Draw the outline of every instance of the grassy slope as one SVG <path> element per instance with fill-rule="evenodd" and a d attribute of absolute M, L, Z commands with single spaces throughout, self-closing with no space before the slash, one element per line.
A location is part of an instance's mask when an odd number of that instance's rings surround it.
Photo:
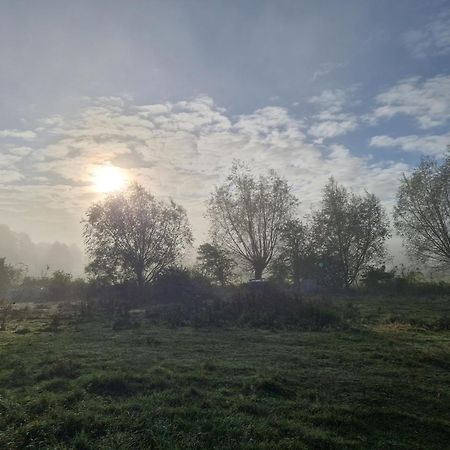
<path fill-rule="evenodd" d="M 65 325 L 58 334 L 39 331 L 39 321 L 25 323 L 32 331 L 24 335 L 6 331 L 0 334 L 0 448 L 82 448 L 109 449 L 164 448 L 168 449 L 211 448 L 285 449 L 294 448 L 441 449 L 450 448 L 450 332 L 429 332 L 397 322 L 384 324 L 385 319 L 395 317 L 431 320 L 449 311 L 449 300 L 373 300 L 355 301 L 367 322 L 354 331 L 298 332 L 234 329 L 195 330 L 186 328 L 176 330 L 143 326 L 135 330 L 113 331 L 108 322 L 91 322 L 81 326 Z"/>

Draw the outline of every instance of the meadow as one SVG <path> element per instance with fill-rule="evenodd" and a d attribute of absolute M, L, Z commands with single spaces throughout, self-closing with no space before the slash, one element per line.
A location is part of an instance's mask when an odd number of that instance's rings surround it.
<path fill-rule="evenodd" d="M 353 320 L 344 326 L 311 331 L 278 328 L 232 327 L 178 327 L 152 323 L 139 311 L 133 311 L 133 326 L 121 327 L 107 316 L 80 317 L 76 306 L 51 304 L 19 304 L 0 337 L 0 448 L 11 449 L 329 449 L 450 449 L 450 300 L 445 297 L 373 297 L 356 295 L 351 298 L 334 299 L 338 308 L 355 311 Z"/>

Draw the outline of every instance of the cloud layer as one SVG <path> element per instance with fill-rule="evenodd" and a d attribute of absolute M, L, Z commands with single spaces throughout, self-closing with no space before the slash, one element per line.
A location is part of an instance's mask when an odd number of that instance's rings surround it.
<path fill-rule="evenodd" d="M 172 103 L 138 105 L 129 99 L 120 97 L 105 97 L 86 99 L 83 108 L 69 117 L 54 116 L 39 120 L 34 129 L 34 141 L 26 141 L 29 146 L 23 146 L 24 136 L 9 136 L 0 163 L 0 169 L 5 172 L 0 182 L 0 207 L 11 219 L 11 224 L 16 230 L 18 222 L 32 227 L 36 236 L 41 239 L 52 233 L 59 238 L 80 242 L 80 221 L 87 207 L 102 196 L 94 191 L 92 175 L 99 166 L 110 163 L 121 167 L 129 177 L 142 183 L 159 196 L 171 197 L 186 207 L 197 237 L 204 238 L 208 226 L 204 219 L 205 202 L 215 185 L 225 177 L 234 159 L 242 159 L 258 173 L 273 168 L 288 178 L 302 203 L 302 209 L 306 210 L 318 201 L 323 186 L 331 175 L 359 192 L 366 188 L 379 195 L 387 205 L 392 201 L 393 183 L 408 166 L 401 162 L 375 162 L 369 157 L 354 156 L 345 145 L 334 143 L 325 146 L 315 139 L 319 134 L 312 132 L 309 124 L 292 116 L 287 109 L 280 107 L 265 107 L 248 114 L 231 117 L 208 96 L 200 96 L 191 100 Z M 319 123 L 344 123 L 355 119 L 343 111 L 347 93 L 333 90 L 311 100 L 321 111 L 312 119 Z M 329 138 L 340 133 L 335 131 L 320 136 Z M 2 169 L 2 161 L 9 169 Z"/>
<path fill-rule="evenodd" d="M 389 119 L 395 116 L 400 115 L 408 116 L 416 121 L 420 128 L 425 130 L 435 127 L 446 125 L 450 122 L 450 75 L 438 75 L 428 79 L 423 79 L 419 77 L 413 77 L 405 79 L 401 81 L 391 88 L 381 93 L 375 98 L 379 106 L 374 110 L 373 119 Z"/>

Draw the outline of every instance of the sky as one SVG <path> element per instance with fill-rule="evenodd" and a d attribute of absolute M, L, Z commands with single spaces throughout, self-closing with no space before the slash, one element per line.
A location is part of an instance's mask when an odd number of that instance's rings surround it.
<path fill-rule="evenodd" d="M 0 222 L 16 232 L 25 233 L 35 242 L 58 242 L 82 248 L 81 221 L 88 206 L 105 196 L 94 187 L 96 170 L 108 164 L 119 168 L 127 180 L 137 180 L 156 195 L 175 200 L 186 208 L 198 246 L 206 237 L 205 203 L 212 189 L 226 177 L 234 158 L 243 160 L 258 173 L 274 168 L 288 180 L 301 203 L 299 214 L 306 213 L 320 201 L 321 190 L 331 175 L 355 192 L 374 191 L 390 211 L 394 203 L 398 180 L 425 156 L 442 157 L 450 143 L 450 1 L 436 0 L 295 0 L 249 0 L 109 1 L 96 0 L 71 2 L 6 0 L 0 1 Z M 394 253 L 401 247 L 391 242 Z"/>

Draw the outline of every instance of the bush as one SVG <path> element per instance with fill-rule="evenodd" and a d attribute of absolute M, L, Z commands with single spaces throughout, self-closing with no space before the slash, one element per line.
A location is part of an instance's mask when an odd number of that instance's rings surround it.
<path fill-rule="evenodd" d="M 42 331 L 55 333 L 59 331 L 62 324 L 62 322 L 61 318 L 59 314 L 55 314 L 51 316 L 51 319 L 48 325 L 42 329 Z"/>
<path fill-rule="evenodd" d="M 151 302 L 162 304 L 174 303 L 192 306 L 199 305 L 213 297 L 213 290 L 208 280 L 198 273 L 192 272 L 185 268 L 174 267 L 169 269 L 164 272 L 156 279 L 151 288 L 150 293 Z"/>
<path fill-rule="evenodd" d="M 446 295 L 450 294 L 450 283 L 439 281 L 440 282 L 425 281 L 421 272 L 403 267 L 400 268 L 396 267 L 390 271 L 386 271 L 384 266 L 378 268 L 372 267 L 367 270 L 364 274 L 361 281 L 364 288 L 371 293 L 397 295 L 409 295 L 413 296 L 424 295 Z"/>
<path fill-rule="evenodd" d="M 296 294 L 270 283 L 261 283 L 257 285 L 243 285 L 235 292 L 229 300 L 220 299 L 216 296 L 209 300 L 194 302 L 158 304 L 148 308 L 146 312 L 147 319 L 156 322 L 163 322 L 172 326 L 183 326 L 187 325 L 197 327 L 209 326 L 240 325 L 255 327 L 276 328 L 297 328 L 311 330 L 342 326 L 341 316 L 336 309 L 322 299 L 305 300 Z"/>
<path fill-rule="evenodd" d="M 6 324 L 12 313 L 13 305 L 11 302 L 1 299 L 0 300 L 0 331 L 4 331 L 6 328 Z"/>
<path fill-rule="evenodd" d="M 339 326 L 341 322 L 340 316 L 334 308 L 323 299 L 306 299 L 293 292 L 279 287 L 271 283 L 263 283 L 259 285 L 246 284 L 235 294 L 230 303 L 229 307 L 231 314 L 237 322 L 252 326 L 277 327 L 289 327 L 307 329 L 320 329 Z"/>

